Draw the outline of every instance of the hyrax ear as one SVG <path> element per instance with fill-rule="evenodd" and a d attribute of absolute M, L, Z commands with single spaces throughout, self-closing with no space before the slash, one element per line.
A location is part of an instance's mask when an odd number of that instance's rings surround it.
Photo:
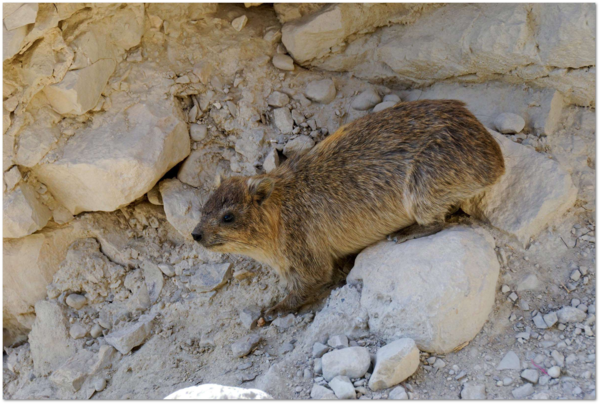
<path fill-rule="evenodd" d="M 262 178 L 252 178 L 248 179 L 248 185 L 250 194 L 251 194 L 256 202 L 260 205 L 266 200 L 268 199 L 272 192 L 275 184 L 273 179 L 268 177 Z"/>

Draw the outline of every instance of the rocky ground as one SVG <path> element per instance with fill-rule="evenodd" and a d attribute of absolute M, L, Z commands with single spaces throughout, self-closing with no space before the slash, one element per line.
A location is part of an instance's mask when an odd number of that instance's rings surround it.
<path fill-rule="evenodd" d="M 596 398 L 595 155 L 595 8 L 591 5 L 306 5 L 132 5 L 34 4 L 4 6 L 4 69 L 3 148 L 4 184 L 3 367 L 4 399 L 157 399 L 187 387 L 208 383 L 261 390 L 274 398 L 443 399 L 470 398 Z M 460 98 L 488 128 L 502 148 L 508 172 L 481 200 L 472 201 L 440 234 L 398 245 L 386 239 L 360 253 L 346 278 L 317 304 L 266 325 L 260 313 L 285 295 L 278 279 L 269 268 L 242 257 L 209 253 L 189 238 L 217 173 L 247 175 L 270 171 L 288 156 L 311 148 L 343 124 L 396 103 L 427 98 Z M 234 390 L 206 387 L 213 394 L 239 394 Z"/>

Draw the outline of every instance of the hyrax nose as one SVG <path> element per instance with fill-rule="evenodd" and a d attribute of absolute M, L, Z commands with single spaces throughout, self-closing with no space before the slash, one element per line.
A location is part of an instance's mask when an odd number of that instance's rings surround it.
<path fill-rule="evenodd" d="M 195 241 L 200 242 L 202 239 L 202 234 L 203 233 L 194 231 L 193 233 L 192 231 L 192 236 Z"/>

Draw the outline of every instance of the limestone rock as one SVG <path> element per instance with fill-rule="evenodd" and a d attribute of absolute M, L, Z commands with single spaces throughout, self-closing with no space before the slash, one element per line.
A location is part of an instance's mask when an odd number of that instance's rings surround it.
<path fill-rule="evenodd" d="M 306 97 L 313 101 L 325 104 L 329 104 L 331 102 L 335 99 L 337 91 L 334 82 L 330 79 L 323 79 L 325 80 L 314 81 L 309 83 L 306 87 L 305 93 Z"/>
<path fill-rule="evenodd" d="M 134 348 L 144 343 L 151 333 L 153 318 L 154 320 L 154 315 L 144 315 L 135 323 L 117 331 L 114 331 L 105 336 L 106 343 L 114 347 L 122 354 L 127 354 Z"/>
<path fill-rule="evenodd" d="M 294 123 L 289 108 L 285 107 L 281 107 L 283 108 L 278 108 L 273 111 L 274 119 L 275 126 L 284 134 L 291 133 L 293 129 Z"/>
<path fill-rule="evenodd" d="M 490 131 L 500 146 L 504 157 L 506 172 L 495 185 L 490 188 L 481 198 L 476 198 L 466 203 L 462 207 L 465 212 L 488 221 L 494 226 L 517 237 L 522 244 L 527 244 L 530 238 L 536 235 L 552 221 L 563 214 L 574 205 L 577 195 L 577 189 L 574 185 L 569 174 L 555 161 L 544 155 L 513 142 L 496 132 Z"/>
<path fill-rule="evenodd" d="M 329 383 L 329 385 L 333 390 L 337 398 L 343 400 L 352 399 L 356 399 L 356 393 L 353 385 L 348 376 L 335 376 Z"/>
<path fill-rule="evenodd" d="M 191 289 L 203 293 L 212 291 L 220 288 L 227 283 L 227 282 L 231 277 L 232 270 L 231 263 L 223 263 L 221 264 L 206 264 L 198 266 L 194 275 L 190 279 L 188 286 Z"/>
<path fill-rule="evenodd" d="M 41 300 L 35 305 L 36 313 L 36 319 L 33 325 L 29 338 L 30 348 L 34 366 L 34 371 L 37 376 L 44 376 L 52 372 L 60 366 L 76 353 L 76 348 L 69 336 L 67 325 L 67 320 L 57 303 L 48 301 Z"/>
<path fill-rule="evenodd" d="M 67 305 L 75 309 L 76 310 L 78 310 L 84 307 L 87 303 L 87 299 L 85 296 L 78 294 L 73 293 L 68 296 L 67 297 L 65 301 Z"/>
<path fill-rule="evenodd" d="M 370 109 L 381 102 L 381 97 L 377 91 L 373 88 L 369 88 L 361 93 L 353 99 L 351 104 L 352 108 L 362 111 Z"/>
<path fill-rule="evenodd" d="M 160 268 L 155 264 L 147 260 L 142 263 L 141 268 L 143 269 L 145 281 L 150 299 L 152 303 L 155 303 L 158 299 L 162 290 L 164 281 L 162 272 Z"/>
<path fill-rule="evenodd" d="M 239 32 L 240 31 L 245 27 L 248 21 L 248 17 L 244 15 L 241 16 L 233 20 L 231 24 L 234 29 Z"/>
<path fill-rule="evenodd" d="M 279 156 L 276 149 L 272 149 L 267 155 L 264 160 L 263 165 L 264 170 L 268 173 L 272 171 L 279 166 Z"/>
<path fill-rule="evenodd" d="M 29 24 L 35 23 L 38 11 L 39 5 L 36 3 L 22 3 L 18 8 L 7 15 L 4 12 L 3 17 L 3 22 L 6 29 L 10 31 Z M 13 3 L 14 5 L 18 5 L 20 3 Z"/>
<path fill-rule="evenodd" d="M 480 385 L 476 384 L 466 383 L 463 387 L 461 391 L 461 399 L 466 400 L 484 400 L 487 398 L 485 385 Z"/>
<path fill-rule="evenodd" d="M 260 335 L 255 334 L 251 334 L 246 336 L 239 339 L 231 345 L 232 352 L 234 356 L 239 358 L 248 355 L 258 344 L 261 340 Z"/>
<path fill-rule="evenodd" d="M 185 388 L 177 391 L 164 398 L 167 399 L 201 400 L 230 400 L 253 399 L 273 399 L 270 395 L 260 390 L 254 389 L 249 389 L 237 387 L 224 386 L 215 384 L 202 384 L 202 385 Z"/>
<path fill-rule="evenodd" d="M 70 334 L 73 339 L 79 339 L 83 338 L 87 335 L 89 331 L 88 328 L 83 325 L 79 323 L 73 323 L 71 327 L 69 332 Z"/>
<path fill-rule="evenodd" d="M 289 141 L 285 146 L 283 152 L 285 156 L 290 157 L 296 154 L 302 153 L 314 147 L 315 143 L 311 138 L 305 135 L 301 135 L 296 138 Z"/>
<path fill-rule="evenodd" d="M 369 381 L 369 388 L 374 391 L 392 387 L 400 383 L 412 375 L 418 369 L 419 361 L 419 352 L 414 341 L 409 338 L 402 338 L 386 345 L 378 349 L 374 371 Z"/>
<path fill-rule="evenodd" d="M 319 400 L 325 400 L 336 399 L 336 397 L 334 393 L 329 389 L 325 387 L 318 384 L 314 384 L 311 390 L 310 396 L 312 399 Z"/>
<path fill-rule="evenodd" d="M 26 236 L 44 227 L 52 216 L 51 211 L 37 199 L 36 192 L 29 184 L 22 182 L 12 191 L 5 195 L 3 203 L 3 238 L 17 238 Z"/>
<path fill-rule="evenodd" d="M 6 190 L 8 191 L 12 191 L 18 183 L 22 180 L 22 176 L 17 166 L 13 166 L 12 168 L 4 173 L 4 182 L 6 185 Z"/>
<path fill-rule="evenodd" d="M 34 168 L 35 174 L 49 189 L 57 200 L 74 214 L 84 211 L 112 211 L 131 202 L 148 192 L 165 173 L 190 153 L 190 140 L 186 125 L 172 103 L 145 102 L 137 104 L 124 111 L 120 111 L 101 122 L 76 134 L 61 150 L 55 161 L 45 163 Z"/>
<path fill-rule="evenodd" d="M 363 282 L 361 306 L 366 308 L 369 314 L 369 329 L 385 338 L 409 337 L 413 339 L 421 350 L 436 353 L 447 353 L 473 339 L 483 326 L 493 306 L 499 266 L 494 249 L 494 240 L 488 232 L 480 228 L 458 227 L 448 229 L 431 236 L 409 241 L 401 244 L 385 241 L 380 242 L 364 250 L 358 255 L 354 266 L 347 279 L 349 283 Z"/>
<path fill-rule="evenodd" d="M 562 323 L 578 323 L 583 322 L 586 318 L 586 314 L 582 311 L 577 308 L 569 306 L 565 306 L 557 312 L 558 317 L 558 321 Z"/>
<path fill-rule="evenodd" d="M 290 100 L 288 95 L 277 91 L 272 92 L 267 99 L 267 104 L 274 107 L 282 107 L 286 106 L 289 102 Z"/>
<path fill-rule="evenodd" d="M 201 208 L 206 196 L 201 193 L 198 189 L 188 186 L 176 179 L 167 179 L 160 182 L 160 191 L 162 198 L 167 219 L 172 226 L 187 239 L 192 239 L 191 234 L 195 226 L 199 223 Z"/>
<path fill-rule="evenodd" d="M 375 113 L 394 106 L 397 103 L 390 101 L 385 101 L 376 105 L 373 109 L 373 113 Z"/>
<path fill-rule="evenodd" d="M 405 389 L 401 386 L 399 386 L 395 388 L 389 393 L 388 399 L 393 400 L 408 400 L 408 395 Z"/>
<path fill-rule="evenodd" d="M 3 314 L 4 344 L 9 345 L 25 339 L 35 319 L 33 308 L 37 301 L 43 299 L 47 293 L 46 286 L 51 282 L 54 275 L 59 269 L 60 264 L 66 256 L 69 245 L 78 238 L 85 236 L 82 231 L 71 225 L 56 229 L 44 229 L 35 234 L 17 239 L 5 239 L 3 245 L 3 255 L 4 259 L 3 272 Z"/>
<path fill-rule="evenodd" d="M 286 22 L 291 21 L 296 19 L 313 13 L 317 11 L 324 6 L 322 3 L 274 3 L 273 7 L 281 24 L 285 24 Z"/>
<path fill-rule="evenodd" d="M 337 350 L 325 354 L 322 358 L 323 376 L 328 382 L 338 375 L 347 376 L 350 378 L 361 378 L 367 371 L 371 363 L 370 355 L 367 349 L 363 347 L 351 347 Z"/>
<path fill-rule="evenodd" d="M 497 367 L 497 370 L 521 370 L 521 364 L 519 359 L 515 352 L 509 350 L 505 355 Z"/>
<path fill-rule="evenodd" d="M 50 377 L 50 379 L 54 384 L 68 392 L 73 393 L 79 391 L 83 384 L 89 376 L 93 365 L 96 360 L 96 356 L 92 351 L 82 350 L 75 355 L 67 360 L 64 364 L 54 371 Z"/>
<path fill-rule="evenodd" d="M 203 124 L 196 124 L 194 123 L 190 125 L 190 135 L 193 141 L 197 142 L 201 141 L 205 139 L 207 134 L 207 126 Z"/>
<path fill-rule="evenodd" d="M 510 113 L 502 113 L 494 120 L 494 124 L 496 128 L 500 133 L 509 134 L 520 133 L 525 126 L 525 120 L 520 116 L 516 114 Z"/>
<path fill-rule="evenodd" d="M 277 54 L 272 58 L 272 62 L 274 66 L 281 70 L 289 71 L 293 71 L 294 69 L 294 62 L 292 58 L 286 55 L 278 54 Z"/>
<path fill-rule="evenodd" d="M 418 6 L 391 4 L 372 4 L 368 5 L 348 4 L 330 4 L 313 13 L 286 23 L 282 29 L 282 41 L 296 61 L 303 64 L 313 59 L 321 57 L 327 54 L 331 48 L 341 44 L 349 36 L 358 32 L 372 30 L 393 21 L 398 17 L 410 14 L 412 8 L 418 9 Z"/>
<path fill-rule="evenodd" d="M 61 82 L 44 88 L 44 92 L 54 109 L 61 114 L 66 114 L 81 115 L 93 108 L 97 103 L 105 86 L 116 67 L 116 62 L 111 59 L 102 59 L 91 65 L 82 69 L 68 72 Z"/>

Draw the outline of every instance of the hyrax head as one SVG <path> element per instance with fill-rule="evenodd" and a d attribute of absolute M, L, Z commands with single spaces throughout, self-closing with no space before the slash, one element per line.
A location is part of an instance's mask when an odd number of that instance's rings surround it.
<path fill-rule="evenodd" d="M 217 179 L 217 188 L 209 198 L 202 208 L 200 223 L 193 230 L 192 237 L 206 248 L 217 252 L 228 253 L 250 254 L 260 248 L 261 241 L 268 241 L 269 227 L 268 213 L 265 207 L 265 203 L 269 198 L 274 188 L 274 179 L 263 176 L 255 177 L 232 177 L 221 181 Z"/>

